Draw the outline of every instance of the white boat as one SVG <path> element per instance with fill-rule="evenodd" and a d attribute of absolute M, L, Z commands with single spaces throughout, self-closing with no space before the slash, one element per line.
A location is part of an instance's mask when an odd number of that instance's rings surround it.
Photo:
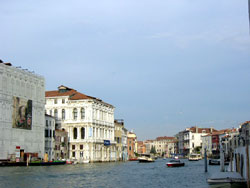
<path fill-rule="evenodd" d="M 240 174 L 235 172 L 219 172 L 214 174 L 209 178 L 207 179 L 207 183 L 209 184 L 211 188 L 224 188 L 222 187 L 229 188 L 246 187 L 246 180 L 243 178 L 242 178 Z"/>
<path fill-rule="evenodd" d="M 87 163 L 91 162 L 87 159 L 83 160 L 83 163 Z"/>
<path fill-rule="evenodd" d="M 192 153 L 194 154 L 190 154 L 188 159 L 190 160 L 188 161 L 197 161 L 202 159 L 200 154 L 196 154 Z"/>
<path fill-rule="evenodd" d="M 149 156 L 151 155 L 146 154 L 142 154 L 139 158 L 138 156 L 138 161 L 141 163 L 148 163 L 156 161 L 151 157 Z"/>

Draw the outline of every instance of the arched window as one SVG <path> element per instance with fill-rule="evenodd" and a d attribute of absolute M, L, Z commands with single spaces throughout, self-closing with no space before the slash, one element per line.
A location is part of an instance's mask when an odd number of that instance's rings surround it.
<path fill-rule="evenodd" d="M 74 139 L 77 139 L 77 128 L 74 128 L 73 131 L 73 135 Z"/>
<path fill-rule="evenodd" d="M 85 139 L 85 128 L 82 127 L 81 130 L 81 139 Z"/>
<path fill-rule="evenodd" d="M 73 110 L 73 119 L 76 120 L 77 118 L 77 109 L 75 107 Z"/>
<path fill-rule="evenodd" d="M 85 109 L 83 108 L 81 108 L 81 119 L 85 119 Z"/>
<path fill-rule="evenodd" d="M 62 120 L 65 120 L 65 109 L 62 109 Z"/>
<path fill-rule="evenodd" d="M 56 108 L 54 111 L 54 116 L 57 120 L 58 116 L 58 112 Z"/>

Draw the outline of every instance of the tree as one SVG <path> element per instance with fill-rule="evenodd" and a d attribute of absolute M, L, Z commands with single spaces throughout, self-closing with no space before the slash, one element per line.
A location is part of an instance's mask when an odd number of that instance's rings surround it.
<path fill-rule="evenodd" d="M 150 153 L 155 154 L 156 154 L 156 150 L 154 146 L 151 146 L 151 148 Z"/>

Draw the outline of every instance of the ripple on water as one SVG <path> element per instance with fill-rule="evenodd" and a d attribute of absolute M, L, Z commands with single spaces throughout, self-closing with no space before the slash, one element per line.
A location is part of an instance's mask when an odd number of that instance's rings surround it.
<path fill-rule="evenodd" d="M 209 173 L 204 173 L 204 161 L 190 162 L 188 160 L 184 160 L 186 164 L 184 167 L 176 168 L 169 168 L 165 166 L 166 160 L 159 159 L 154 163 L 139 163 L 135 161 L 122 163 L 123 162 L 111 163 L 100 163 L 77 165 L 49 166 L 51 167 L 10 167 L 0 168 L 0 188 L 14 188 L 18 187 L 33 188 L 42 188 L 46 187 L 53 188 L 76 188 L 80 187 L 87 188 L 115 188 L 119 187 L 124 188 L 146 188 L 144 187 L 153 188 L 163 187 L 176 188 L 181 187 L 202 188 L 209 188 L 206 182 L 206 178 L 212 173 L 219 170 L 218 166 L 209 167 Z"/>

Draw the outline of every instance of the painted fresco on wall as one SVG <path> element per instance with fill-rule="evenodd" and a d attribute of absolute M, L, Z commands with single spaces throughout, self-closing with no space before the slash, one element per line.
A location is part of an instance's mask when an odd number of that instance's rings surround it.
<path fill-rule="evenodd" d="M 18 128 L 31 130 L 32 126 L 32 100 L 28 100 L 17 97 L 13 97 L 13 112 L 12 116 L 13 126 L 11 127 L 16 128 Z"/>

